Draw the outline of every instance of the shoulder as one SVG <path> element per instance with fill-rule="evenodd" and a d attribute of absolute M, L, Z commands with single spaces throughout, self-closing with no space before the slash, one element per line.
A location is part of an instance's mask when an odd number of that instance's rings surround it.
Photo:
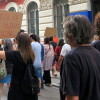
<path fill-rule="evenodd" d="M 67 44 L 65 44 L 64 43 L 63 48 L 71 49 L 71 46 Z"/>
<path fill-rule="evenodd" d="M 99 44 L 100 46 L 100 40 L 97 40 L 91 43 L 92 46 L 97 45 Z"/>
<path fill-rule="evenodd" d="M 53 47 L 50 43 L 50 48 L 54 48 Z"/>
<path fill-rule="evenodd" d="M 67 52 L 71 51 L 71 46 L 67 44 L 64 44 L 61 51 L 67 51 L 65 52 L 69 51 Z"/>
<path fill-rule="evenodd" d="M 65 57 L 66 58 L 74 58 L 79 55 L 80 55 L 80 48 L 73 48 L 73 49 L 69 51 L 70 52 L 66 54 Z"/>
<path fill-rule="evenodd" d="M 18 51 L 5 51 L 6 54 L 11 55 L 20 55 L 20 52 Z"/>

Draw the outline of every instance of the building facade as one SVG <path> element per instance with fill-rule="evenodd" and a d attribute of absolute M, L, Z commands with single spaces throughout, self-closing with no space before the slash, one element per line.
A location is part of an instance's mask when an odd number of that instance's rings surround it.
<path fill-rule="evenodd" d="M 21 12 L 23 13 L 22 28 L 23 29 L 30 34 L 31 33 L 33 33 L 38 34 L 41 38 L 45 36 L 44 35 L 46 27 L 55 27 L 57 30 L 57 35 L 58 37 L 62 37 L 63 35 L 63 27 L 62 23 L 66 16 L 70 15 L 74 15 L 79 14 L 87 16 L 90 20 L 92 23 L 94 15 L 99 11 L 100 11 L 100 7 L 98 5 L 100 2 L 99 0 L 0 0 L 0 9 L 2 9 L 10 11 Z"/>

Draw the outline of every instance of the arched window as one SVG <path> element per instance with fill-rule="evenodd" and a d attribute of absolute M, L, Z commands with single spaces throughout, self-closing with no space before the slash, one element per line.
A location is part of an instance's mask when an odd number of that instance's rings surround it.
<path fill-rule="evenodd" d="M 67 0 L 54 0 L 54 26 L 57 30 L 57 33 L 58 37 L 63 37 L 63 24 L 62 23 L 65 17 L 68 15 L 69 11 L 69 6 Z"/>
<path fill-rule="evenodd" d="M 30 33 L 34 33 L 38 35 L 39 35 L 39 19 L 38 6 L 35 2 L 31 2 L 28 6 L 28 25 L 29 35 Z"/>
<path fill-rule="evenodd" d="M 16 9 L 14 7 L 12 7 L 8 9 L 10 10 L 8 11 L 16 12 Z"/>

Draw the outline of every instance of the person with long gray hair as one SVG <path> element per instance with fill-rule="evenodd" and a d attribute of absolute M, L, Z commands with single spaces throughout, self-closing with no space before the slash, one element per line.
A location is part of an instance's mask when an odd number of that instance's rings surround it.
<path fill-rule="evenodd" d="M 0 80 L 0 95 L 2 95 L 2 90 L 4 83 L 7 83 L 9 89 L 11 78 L 11 76 L 13 65 L 11 62 L 5 61 L 6 68 L 7 72 L 7 76 L 3 79 Z M 13 47 L 11 39 L 5 39 L 4 41 L 3 39 L 3 44 L 4 42 L 3 47 L 4 51 L 8 51 L 6 52 L 11 51 L 13 50 Z"/>
<path fill-rule="evenodd" d="M 64 58 L 61 68 L 61 75 L 60 90 L 61 100 L 100 100 L 100 54 L 98 50 L 97 50 L 93 47 L 89 45 L 91 43 L 93 36 L 93 34 L 94 32 L 90 22 L 89 21 L 85 16 L 80 15 L 77 15 L 73 16 L 69 16 L 65 19 L 64 24 L 64 31 L 65 37 L 69 44 L 71 45 L 72 49 Z"/>

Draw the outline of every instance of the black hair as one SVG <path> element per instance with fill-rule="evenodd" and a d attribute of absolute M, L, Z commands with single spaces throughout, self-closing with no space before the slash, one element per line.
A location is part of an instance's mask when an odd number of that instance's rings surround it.
<path fill-rule="evenodd" d="M 58 43 L 58 47 L 59 45 L 62 49 L 62 47 L 64 44 L 64 40 L 62 39 L 60 39 Z"/>
<path fill-rule="evenodd" d="M 49 41 L 53 41 L 53 36 L 50 36 L 49 39 Z"/>
<path fill-rule="evenodd" d="M 21 34 L 21 32 L 25 32 L 25 30 L 21 29 L 20 32 Z"/>
<path fill-rule="evenodd" d="M 49 41 L 49 37 L 45 37 L 47 38 L 44 38 L 44 44 L 50 44 Z"/>
<path fill-rule="evenodd" d="M 66 17 L 65 21 L 64 22 L 64 32 L 67 40 L 68 37 L 72 37 L 76 44 L 80 45 L 83 44 L 87 44 L 91 43 L 92 37 L 93 39 L 93 34 L 94 32 L 91 24 L 88 19 L 89 18 L 84 17 L 86 16 L 78 15 L 74 15 L 76 16 L 70 16 Z"/>
<path fill-rule="evenodd" d="M 31 34 L 30 36 L 34 41 L 38 41 L 38 36 L 35 34 Z"/>

